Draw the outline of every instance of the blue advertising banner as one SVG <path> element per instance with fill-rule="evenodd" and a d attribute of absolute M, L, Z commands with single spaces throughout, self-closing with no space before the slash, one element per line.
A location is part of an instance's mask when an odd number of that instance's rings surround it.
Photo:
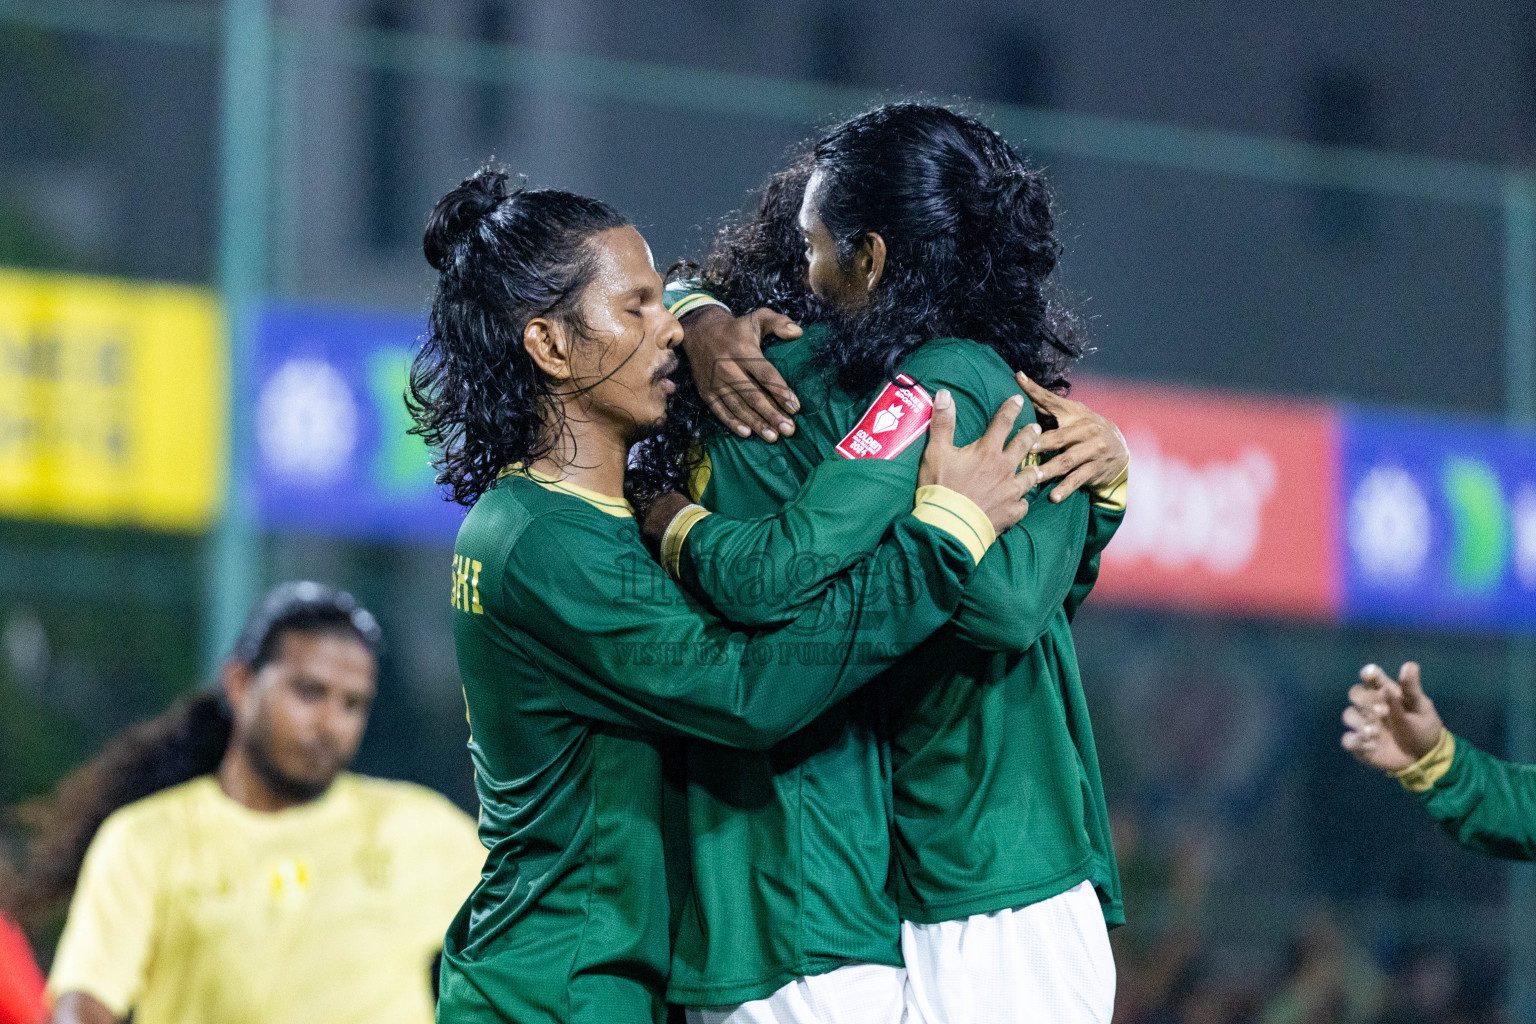
<path fill-rule="evenodd" d="M 395 313 L 295 306 L 270 306 L 262 314 L 254 378 L 257 445 L 254 472 L 260 521 L 264 527 L 373 539 L 408 540 L 452 544 L 464 510 L 444 500 L 435 482 L 425 443 L 406 432 L 412 423 L 403 402 L 409 367 L 424 327 L 421 317 Z"/>
<path fill-rule="evenodd" d="M 1425 623 L 1536 632 L 1536 433 L 1518 432 L 1493 424 L 1353 409 L 1343 413 L 1339 474 L 1345 617 L 1358 622 Z"/>

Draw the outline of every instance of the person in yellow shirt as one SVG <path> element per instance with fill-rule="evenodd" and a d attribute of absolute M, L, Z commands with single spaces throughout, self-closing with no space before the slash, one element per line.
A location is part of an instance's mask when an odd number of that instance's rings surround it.
<path fill-rule="evenodd" d="M 69 821 L 34 850 L 33 864 L 52 853 L 53 885 L 79 877 L 48 982 L 55 1024 L 102 1024 L 131 1018 L 137 1024 L 363 1024 L 428 1024 L 434 1015 L 430 967 L 448 923 L 478 879 L 484 853 L 470 818 L 430 789 L 345 773 L 362 737 L 376 688 L 377 624 L 350 596 L 311 582 L 277 587 L 254 612 L 222 674 L 222 693 L 191 696 L 161 718 L 129 731 L 62 787 L 56 805 Z M 83 861 L 69 854 L 90 835 Z M 126 794 L 137 798 L 105 815 Z"/>

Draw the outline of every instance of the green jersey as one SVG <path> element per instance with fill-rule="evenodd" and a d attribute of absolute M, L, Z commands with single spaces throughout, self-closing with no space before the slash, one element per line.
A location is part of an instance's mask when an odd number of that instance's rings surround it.
<path fill-rule="evenodd" d="M 687 866 L 664 858 L 669 737 L 683 736 L 751 748 L 767 748 L 817 717 L 908 652 L 951 617 L 976 556 L 945 529 L 923 503 L 898 521 L 873 559 L 837 579 L 821 600 L 778 628 L 742 633 L 724 625 L 656 568 L 623 501 L 522 471 L 507 474 L 473 506 L 458 534 L 453 565 L 455 640 L 471 728 L 482 841 L 489 852 L 481 881 L 453 921 L 445 940 L 439 1020 L 646 1024 L 662 1021 L 676 886 Z"/>
<path fill-rule="evenodd" d="M 1118 525 L 1124 506 L 1090 506 L 1082 494 L 1056 505 L 1038 495 L 1028 516 L 993 545 L 971 576 L 955 620 L 885 676 L 877 692 L 863 693 L 764 758 L 701 743 L 688 745 L 693 886 L 674 958 L 671 998 L 701 1006 L 760 997 L 786 981 L 850 962 L 899 963 L 899 919 L 942 920 L 1034 902 L 1091 878 L 1099 887 L 1110 921 L 1121 920 L 1118 884 L 1094 750 L 1067 621 L 1096 578 L 1099 553 Z M 836 387 L 813 359 L 823 328 L 811 326 L 799 341 L 776 344 L 766 353 L 803 401 L 795 433 L 773 445 L 723 434 L 712 439 L 694 487 L 703 503 L 731 518 L 707 517 L 688 530 L 675 565 L 681 579 L 737 622 L 776 622 L 812 599 L 825 576 L 857 560 L 877 542 L 915 483 L 921 451 L 911 445 L 892 458 L 848 458 L 839 449 L 871 408 L 871 395 L 853 396 Z M 947 387 L 957 402 L 956 444 L 977 438 L 1003 400 L 1017 392 L 1011 373 L 990 348 L 947 338 L 925 345 L 900 368 L 930 394 Z M 828 471 L 852 465 L 870 468 L 862 490 L 839 495 L 814 486 Z M 780 509 L 790 512 L 772 524 L 736 522 Z M 709 780 L 734 779 L 731 790 Z"/>
<path fill-rule="evenodd" d="M 1514 764 L 1503 761 L 1446 732 L 1434 750 L 1418 765 L 1399 775 L 1405 786 L 1416 793 L 1427 810 L 1458 843 L 1471 850 L 1501 858 L 1517 860 L 1536 860 L 1536 765 Z"/>

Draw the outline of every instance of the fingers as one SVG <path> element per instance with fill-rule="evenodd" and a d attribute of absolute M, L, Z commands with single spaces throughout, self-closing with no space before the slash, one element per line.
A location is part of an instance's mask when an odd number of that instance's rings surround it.
<path fill-rule="evenodd" d="M 1380 688 L 1393 681 L 1379 666 L 1372 663 L 1362 667 L 1359 674 L 1362 685 L 1373 688 Z"/>
<path fill-rule="evenodd" d="M 749 383 L 743 383 L 737 397 L 752 414 L 755 421 L 755 427 L 765 440 L 772 442 L 780 435 L 787 436 L 793 433 L 794 426 L 769 392 L 768 393 L 755 379 Z"/>
<path fill-rule="evenodd" d="M 771 362 L 763 360 L 742 364 L 741 369 L 757 386 L 759 390 L 750 396 L 761 415 L 777 423 L 781 432 L 787 434 L 792 433 L 794 428 L 787 416 L 799 411 L 799 401 L 794 392 Z"/>
<path fill-rule="evenodd" d="M 1035 382 L 1022 371 L 1017 371 L 1015 376 L 1016 381 L 1032 403 L 1037 409 L 1054 414 L 1067 408 L 1070 401 L 1044 388 Z"/>
<path fill-rule="evenodd" d="M 701 395 L 713 415 L 722 423 L 742 437 L 750 437 L 752 432 L 750 428 L 739 420 L 735 415 L 720 399 L 714 391 Z"/>
<path fill-rule="evenodd" d="M 1059 419 L 1057 427 L 1042 434 L 1035 443 L 1035 450 L 1060 452 L 1065 451 L 1076 445 L 1095 439 L 1096 432 L 1092 423 L 1086 420 L 1079 419 L 1067 421 L 1064 425 Z"/>
<path fill-rule="evenodd" d="M 935 395 L 933 412 L 929 427 L 929 438 L 926 453 L 934 452 L 936 448 L 940 451 L 953 448 L 953 442 L 956 416 L 952 394 L 946 389 L 942 389 Z"/>
<path fill-rule="evenodd" d="M 1365 739 L 1372 739 L 1379 735 L 1381 728 L 1381 723 L 1375 716 L 1364 713 L 1357 706 L 1351 705 L 1345 708 L 1342 714 L 1343 723 L 1351 730 L 1359 734 Z"/>
<path fill-rule="evenodd" d="M 745 396 L 755 385 L 743 384 L 739 376 L 739 370 L 721 375 L 730 379 L 717 385 L 715 393 L 730 413 L 729 422 L 740 436 L 749 437 L 754 431 L 770 441 L 776 440 L 777 434 L 767 420 L 762 419 L 746 401 Z"/>
<path fill-rule="evenodd" d="M 1416 711 L 1428 700 L 1421 687 L 1420 666 L 1414 662 L 1407 662 L 1401 666 L 1398 678 L 1398 682 L 1402 691 L 1402 706 L 1406 711 Z"/>
<path fill-rule="evenodd" d="M 1012 396 L 1004 401 L 994 415 L 981 439 L 986 451 L 1002 451 L 1025 401 L 1022 396 Z"/>
<path fill-rule="evenodd" d="M 1004 454 L 1017 466 L 1021 466 L 1029 456 L 1035 439 L 1040 433 L 1039 424 L 1029 424 L 1017 432 L 1004 449 Z M 1032 488 L 1040 480 L 1039 467 L 1030 466 L 1024 470 L 1031 478 L 1028 486 Z"/>
<path fill-rule="evenodd" d="M 792 339 L 800 337 L 803 332 L 801 327 L 789 317 L 765 307 L 754 311 L 749 315 L 759 330 L 759 338 L 764 339 L 771 335 L 784 339 Z"/>
<path fill-rule="evenodd" d="M 1053 503 L 1059 503 L 1086 485 L 1093 479 L 1097 468 L 1090 462 L 1086 462 L 1068 474 L 1063 481 L 1051 490 L 1050 499 Z"/>
<path fill-rule="evenodd" d="M 1350 704 L 1355 707 L 1376 717 L 1384 717 L 1390 712 L 1385 693 L 1381 689 L 1368 687 L 1363 684 L 1355 684 L 1349 691 Z"/>

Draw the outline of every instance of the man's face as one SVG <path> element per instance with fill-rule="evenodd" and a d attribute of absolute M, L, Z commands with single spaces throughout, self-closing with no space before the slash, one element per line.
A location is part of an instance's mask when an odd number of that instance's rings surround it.
<path fill-rule="evenodd" d="M 235 720 L 234 742 L 242 744 L 258 774 L 273 792 L 284 799 L 307 800 L 320 796 L 354 757 L 363 736 L 376 687 L 376 660 L 359 640 L 342 634 L 292 631 L 281 635 L 276 656 L 254 674 L 240 673 L 229 689 Z"/>
<path fill-rule="evenodd" d="M 807 184 L 798 218 L 798 224 L 806 246 L 807 282 L 817 298 L 833 308 L 846 311 L 861 308 L 868 299 L 868 289 L 856 271 L 845 267 L 839 262 L 836 241 L 818 213 L 819 193 L 825 180 L 820 170 L 813 173 Z"/>
<path fill-rule="evenodd" d="M 601 231 L 587 242 L 596 262 L 596 271 L 581 298 L 581 313 L 586 337 L 575 339 L 571 349 L 571 386 L 583 411 L 594 418 L 610 420 L 617 434 L 632 443 L 656 432 L 665 421 L 667 397 L 676 390 L 669 377 L 679 364 L 674 349 L 684 336 L 680 323 L 662 306 L 662 279 L 653 267 L 649 249 L 637 229 L 627 226 Z"/>

